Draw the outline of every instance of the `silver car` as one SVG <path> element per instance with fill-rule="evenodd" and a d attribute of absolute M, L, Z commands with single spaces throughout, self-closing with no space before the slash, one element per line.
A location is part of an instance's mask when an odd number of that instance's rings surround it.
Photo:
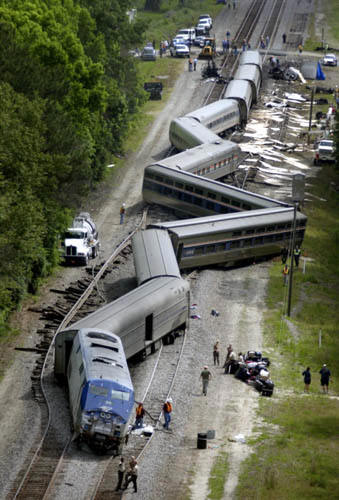
<path fill-rule="evenodd" d="M 324 58 L 323 56 L 322 64 L 326 66 L 337 66 L 337 59 L 335 55 L 333 54 L 325 54 Z"/>
<path fill-rule="evenodd" d="M 183 44 L 176 44 L 175 47 L 171 47 L 171 49 L 170 51 L 172 56 L 181 57 L 188 57 L 190 56 L 190 52 L 188 47 L 187 45 L 182 43 Z"/>
<path fill-rule="evenodd" d="M 155 61 L 156 59 L 156 52 L 153 46 L 146 46 L 142 51 L 141 55 L 141 59 L 145 61 Z"/>

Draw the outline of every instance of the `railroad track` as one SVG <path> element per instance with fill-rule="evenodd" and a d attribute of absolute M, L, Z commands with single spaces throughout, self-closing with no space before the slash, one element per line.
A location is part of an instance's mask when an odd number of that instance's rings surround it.
<path fill-rule="evenodd" d="M 253 34 L 259 19 L 262 14 L 267 3 L 267 0 L 254 0 L 250 6 L 240 26 L 235 35 L 234 39 L 238 49 L 242 46 L 243 39 L 249 40 Z M 260 36 L 266 38 L 267 35 L 271 42 L 276 32 L 282 12 L 282 8 L 284 4 L 284 0 L 274 0 L 273 4 L 271 7 L 270 14 L 267 18 L 266 22 Z M 234 74 L 236 68 L 238 64 L 240 53 L 237 55 L 232 54 L 230 50 L 226 55 L 223 56 L 219 70 L 221 77 L 227 81 L 228 81 L 230 75 Z M 216 81 L 215 81 L 204 101 L 204 106 L 220 99 L 224 96 L 227 86 L 228 85 L 221 85 Z"/>
<path fill-rule="evenodd" d="M 91 279 L 88 278 L 79 282 L 79 289 L 70 286 L 73 305 L 66 313 L 67 307 L 59 308 L 56 312 L 46 311 L 47 318 L 49 322 L 40 333 L 45 336 L 35 350 L 41 355 L 32 375 L 33 391 L 40 408 L 41 415 L 40 432 L 14 485 L 7 496 L 8 499 L 36 500 L 46 498 L 51 490 L 58 474 L 61 469 L 65 456 L 68 452 L 72 441 L 72 435 L 61 440 L 53 421 L 53 413 L 51 409 L 51 404 L 47 391 L 44 377 L 47 365 L 53 361 L 53 355 L 54 343 L 57 333 L 66 327 L 79 312 L 88 301 L 91 294 L 98 286 L 99 281 L 110 271 L 110 266 L 112 266 L 119 256 L 129 253 L 129 249 L 131 237 L 142 227 L 146 220 L 147 210 L 144 210 L 141 220 L 134 231 L 127 236 L 116 248 L 103 265 L 97 267 Z M 92 309 L 98 307 L 97 302 L 92 302 Z M 89 313 L 88 308 L 84 314 Z"/>
<path fill-rule="evenodd" d="M 163 404 L 170 395 L 180 364 L 185 345 L 186 334 L 181 334 L 173 344 L 162 346 L 159 350 L 158 357 L 146 389 L 143 396 L 142 400 L 146 413 L 144 420 L 147 424 L 151 424 L 154 428 L 153 434 L 147 439 L 142 440 L 140 437 L 135 437 L 132 433 L 124 450 L 124 454 L 130 456 L 135 456 L 140 464 L 147 448 L 156 436 L 157 432 L 162 431 L 161 420 Z M 118 460 L 111 456 L 104 465 L 99 479 L 93 489 L 92 500 L 97 500 L 116 499 L 121 497 L 121 492 L 115 492 L 118 474 Z M 165 374 L 166 380 L 163 380 Z"/>

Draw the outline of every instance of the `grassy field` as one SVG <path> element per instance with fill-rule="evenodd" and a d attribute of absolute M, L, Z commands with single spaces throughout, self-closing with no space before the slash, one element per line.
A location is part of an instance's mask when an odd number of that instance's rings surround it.
<path fill-rule="evenodd" d="M 271 348 L 271 374 L 276 386 L 273 398 L 260 400 L 260 416 L 264 421 L 260 437 L 253 445 L 254 452 L 244 464 L 237 492 L 237 499 L 279 500 L 339 498 L 339 455 L 339 370 L 337 360 L 339 345 L 338 327 L 339 321 L 338 297 L 339 287 L 339 171 L 331 165 L 321 167 L 317 177 L 307 182 L 308 202 L 304 210 L 308 217 L 308 225 L 302 253 L 311 260 L 307 260 L 305 273 L 300 268 L 294 273 L 291 323 L 289 328 L 285 319 L 287 294 L 286 288 L 282 286 L 281 263 L 277 261 L 272 265 L 267 300 L 268 311 L 265 320 L 264 338 L 266 346 Z M 339 47 L 339 0 L 330 0 L 325 6 L 333 38 Z M 328 395 L 322 394 L 319 371 L 324 362 L 329 366 L 332 376 Z M 309 394 L 304 394 L 302 372 L 308 365 L 311 369 L 312 381 Z M 310 50 L 319 45 L 320 40 L 314 38 L 314 16 L 310 26 Z"/>

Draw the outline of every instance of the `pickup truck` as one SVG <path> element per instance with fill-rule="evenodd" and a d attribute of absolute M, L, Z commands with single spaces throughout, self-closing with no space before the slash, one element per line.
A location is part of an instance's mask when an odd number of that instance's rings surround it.
<path fill-rule="evenodd" d="M 314 160 L 314 165 L 318 165 L 322 162 L 334 162 L 335 160 L 335 152 L 334 141 L 329 139 L 324 139 L 319 142 L 319 143 L 316 150 Z"/>

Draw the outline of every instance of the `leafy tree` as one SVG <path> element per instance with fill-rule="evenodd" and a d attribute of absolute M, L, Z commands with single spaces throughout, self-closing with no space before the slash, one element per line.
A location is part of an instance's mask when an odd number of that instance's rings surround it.
<path fill-rule="evenodd" d="M 161 2 L 161 0 L 146 0 L 144 9 L 147 10 L 157 12 L 160 10 Z"/>

